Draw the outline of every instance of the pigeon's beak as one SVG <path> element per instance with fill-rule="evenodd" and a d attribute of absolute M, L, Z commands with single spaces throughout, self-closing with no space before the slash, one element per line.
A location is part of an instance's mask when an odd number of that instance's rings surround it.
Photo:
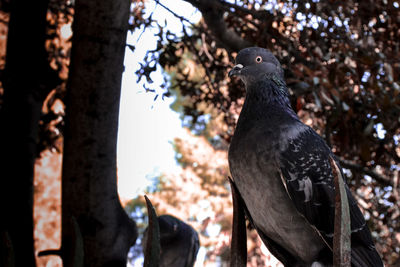
<path fill-rule="evenodd" d="M 242 68 L 243 70 L 243 66 L 242 64 L 238 64 L 236 65 L 229 71 L 228 76 L 231 77 L 236 75 L 240 75 Z"/>

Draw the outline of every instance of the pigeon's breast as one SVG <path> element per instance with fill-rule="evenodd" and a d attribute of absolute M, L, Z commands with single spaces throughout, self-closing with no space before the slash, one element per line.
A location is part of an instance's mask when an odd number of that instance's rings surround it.
<path fill-rule="evenodd" d="M 308 222 L 298 213 L 287 192 L 280 177 L 279 169 L 276 162 L 281 144 L 280 139 L 280 134 L 278 131 L 253 128 L 245 132 L 236 131 L 229 149 L 229 160 L 230 170 L 234 181 L 244 201 L 258 231 L 262 231 L 262 233 L 272 239 L 283 247 L 294 256 L 305 262 L 311 262 L 316 259 L 321 249 L 325 246 L 321 238 Z"/>

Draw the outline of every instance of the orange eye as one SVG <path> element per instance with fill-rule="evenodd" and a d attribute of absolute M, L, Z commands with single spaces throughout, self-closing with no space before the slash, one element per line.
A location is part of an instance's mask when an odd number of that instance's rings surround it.
<path fill-rule="evenodd" d="M 257 56 L 255 60 L 257 64 L 258 63 L 261 63 L 262 61 L 262 57 L 261 56 Z"/>

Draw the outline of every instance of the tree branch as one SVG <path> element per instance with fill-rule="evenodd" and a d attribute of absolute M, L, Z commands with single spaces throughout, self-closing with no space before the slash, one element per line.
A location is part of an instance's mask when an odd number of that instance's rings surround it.
<path fill-rule="evenodd" d="M 250 15 L 254 18 L 265 19 L 265 12 L 262 12 L 245 8 L 234 4 L 223 1 L 209 0 L 183 0 L 191 4 L 201 12 L 204 20 L 208 28 L 221 46 L 225 48 L 230 52 L 237 52 L 242 49 L 250 46 L 254 46 L 255 44 L 244 39 L 228 27 L 223 17 L 224 11 L 234 13 L 229 9 L 231 8 Z M 304 57 L 297 51 L 293 50 L 289 52 L 295 57 L 296 60 L 311 68 L 315 68 L 315 64 Z M 287 44 L 292 40 L 280 34 L 280 38 L 276 39 L 279 44 L 283 47 L 291 47 Z M 250 22 L 254 25 L 254 23 Z"/>
<path fill-rule="evenodd" d="M 197 58 L 202 66 L 206 73 L 207 82 L 209 86 L 215 92 L 219 90 L 214 86 L 214 85 L 211 78 L 212 77 L 210 73 L 208 68 L 205 63 L 201 58 L 199 55 L 199 53 L 192 39 L 187 32 L 184 25 L 182 25 L 182 30 L 185 35 L 190 41 L 190 43 L 188 44 L 193 50 L 197 52 L 193 54 L 197 57 Z"/>
<path fill-rule="evenodd" d="M 369 176 L 374 179 L 380 183 L 385 185 L 389 185 L 393 186 L 393 181 L 389 178 L 383 176 L 361 165 L 355 163 L 351 161 L 341 158 L 339 158 L 339 161 L 342 167 L 359 172 L 364 173 L 364 174 Z"/>
<path fill-rule="evenodd" d="M 158 0 L 155 0 L 155 2 L 169 12 L 174 16 L 183 22 L 184 21 L 188 23 L 193 27 L 196 27 L 197 29 L 196 25 L 191 22 L 191 21 L 184 17 L 177 14 L 169 8 L 163 4 Z"/>
<path fill-rule="evenodd" d="M 223 15 L 223 8 L 221 7 L 222 3 L 218 1 L 212 0 L 184 0 L 200 10 L 203 16 L 205 22 L 212 33 L 219 43 L 229 51 L 232 52 L 236 52 L 244 48 L 251 46 L 252 44 L 246 40 L 242 38 L 233 31 L 229 29 L 224 20 Z"/>

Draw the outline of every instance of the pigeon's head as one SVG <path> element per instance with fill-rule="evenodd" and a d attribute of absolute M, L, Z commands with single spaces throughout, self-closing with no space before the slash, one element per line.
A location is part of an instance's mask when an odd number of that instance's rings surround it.
<path fill-rule="evenodd" d="M 237 76 L 241 78 L 243 82 L 247 85 L 253 82 L 255 82 L 263 78 L 266 74 L 275 74 L 279 77 L 283 79 L 283 70 L 279 62 L 273 54 L 268 50 L 263 48 L 255 47 L 250 47 L 241 50 L 238 54 L 236 58 L 236 64 L 233 68 L 229 73 L 229 77 L 233 76 Z"/>

